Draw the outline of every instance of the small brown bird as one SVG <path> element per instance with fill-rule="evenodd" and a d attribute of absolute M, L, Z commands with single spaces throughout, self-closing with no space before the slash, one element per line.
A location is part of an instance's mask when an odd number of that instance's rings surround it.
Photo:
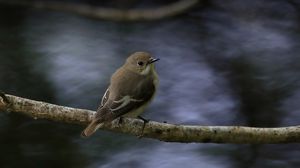
<path fill-rule="evenodd" d="M 100 105 L 92 121 L 82 133 L 82 137 L 87 137 L 93 134 L 97 129 L 102 127 L 104 123 L 110 122 L 117 118 L 122 116 L 135 118 L 139 116 L 150 102 L 154 96 L 158 83 L 158 77 L 154 67 L 153 63 L 159 60 L 152 57 L 149 53 L 145 52 L 136 52 L 128 57 L 124 65 L 117 70 L 111 77 L 110 84 L 103 97 Z"/>

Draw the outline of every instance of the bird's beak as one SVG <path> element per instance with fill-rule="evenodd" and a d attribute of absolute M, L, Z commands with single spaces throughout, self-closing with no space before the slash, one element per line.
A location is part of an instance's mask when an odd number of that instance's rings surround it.
<path fill-rule="evenodd" d="M 149 64 L 151 64 L 161 59 L 158 58 L 154 59 L 156 58 L 151 58 L 148 63 Z"/>

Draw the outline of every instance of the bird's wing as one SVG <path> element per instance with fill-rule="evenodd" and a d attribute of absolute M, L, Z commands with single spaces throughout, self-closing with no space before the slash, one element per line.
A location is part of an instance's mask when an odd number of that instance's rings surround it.
<path fill-rule="evenodd" d="M 98 113 L 101 113 L 101 110 L 105 104 L 108 100 L 109 99 L 110 91 L 108 87 L 104 94 L 102 98 L 99 106 L 96 112 L 97 112 L 97 114 L 98 116 Z"/>
<path fill-rule="evenodd" d="M 110 92 L 109 89 L 109 87 L 104 94 L 101 101 L 100 107 L 103 107 L 104 105 L 107 101 L 109 97 Z"/>
<path fill-rule="evenodd" d="M 127 113 L 140 107 L 146 103 L 151 99 L 154 94 L 155 90 L 155 86 L 154 86 L 151 81 L 150 84 L 146 87 L 142 88 L 140 92 L 139 91 L 137 95 L 136 92 L 133 97 L 130 93 L 129 93 L 123 96 L 119 96 L 116 100 L 112 101 L 108 104 L 108 106 L 111 112 L 112 113 L 118 117 Z"/>
<path fill-rule="evenodd" d="M 119 99 L 114 101 L 110 104 L 109 108 L 110 112 L 116 116 L 117 117 L 122 115 L 135 109 L 136 109 L 146 103 L 149 98 L 145 99 L 137 99 L 132 97 L 128 95 L 124 96 L 119 98 L 121 99 Z"/>

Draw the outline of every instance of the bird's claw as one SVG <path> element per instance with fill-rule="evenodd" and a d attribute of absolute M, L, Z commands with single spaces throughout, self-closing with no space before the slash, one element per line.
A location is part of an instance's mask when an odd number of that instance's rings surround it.
<path fill-rule="evenodd" d="M 137 136 L 139 139 L 143 137 L 144 135 L 144 131 L 145 125 L 151 120 L 147 119 L 146 119 L 140 116 L 137 117 L 142 120 L 143 120 L 144 123 L 143 124 L 142 130 L 141 134 Z"/>

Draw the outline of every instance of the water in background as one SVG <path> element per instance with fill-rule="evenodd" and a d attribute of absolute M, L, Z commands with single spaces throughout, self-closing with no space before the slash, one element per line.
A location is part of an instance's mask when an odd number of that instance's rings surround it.
<path fill-rule="evenodd" d="M 203 4 L 201 8 L 179 17 L 155 22 L 121 23 L 95 20 L 63 13 L 28 10 L 21 8 L 1 6 L 0 15 L 0 89 L 11 94 L 62 105 L 95 110 L 108 84 L 109 78 L 116 68 L 122 65 L 128 55 L 136 51 L 148 51 L 161 60 L 156 65 L 160 79 L 160 85 L 158 93 L 144 116 L 152 120 L 183 124 L 216 125 L 240 125 L 270 127 L 296 125 L 300 122 L 299 104 L 300 92 L 299 85 L 300 73 L 299 6 L 291 1 L 231 1 L 225 2 L 216 0 Z M 99 131 L 89 139 L 82 139 L 79 134 L 84 127 L 42 120 L 36 120 L 17 114 L 0 113 L 0 167 L 88 167 L 92 168 L 101 167 L 137 167 L 151 168 L 156 167 L 171 168 L 190 167 L 227 168 L 236 167 L 300 167 L 300 146 L 296 144 L 271 145 L 196 144 L 166 143 L 150 139 L 140 139 L 128 135 Z"/>

